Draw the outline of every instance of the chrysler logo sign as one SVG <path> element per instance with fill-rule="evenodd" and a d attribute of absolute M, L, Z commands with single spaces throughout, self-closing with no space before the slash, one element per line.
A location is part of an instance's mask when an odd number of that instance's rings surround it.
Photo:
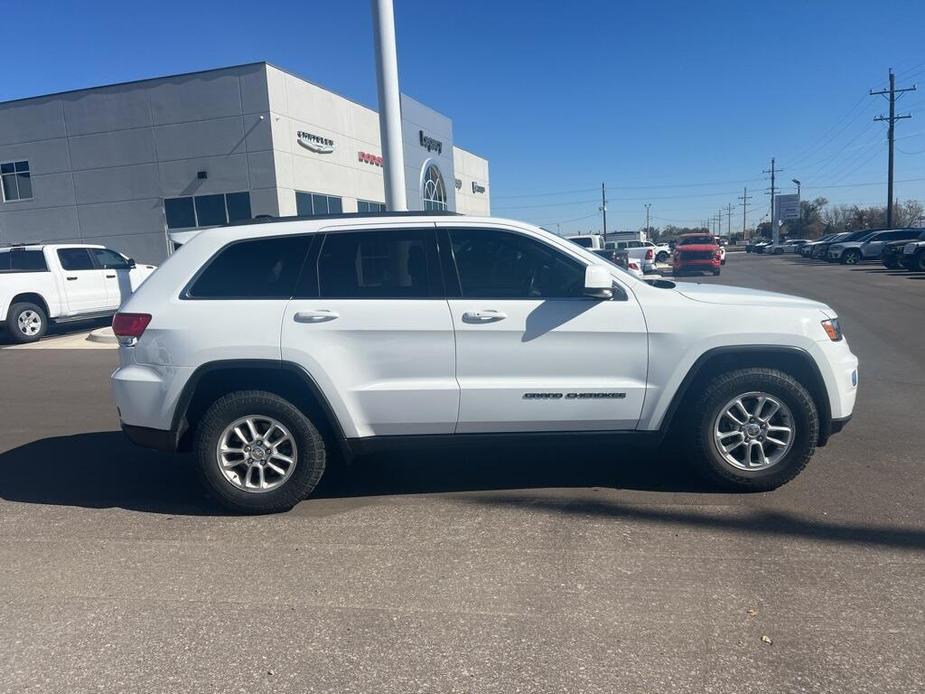
<path fill-rule="evenodd" d="M 298 130 L 297 135 L 298 143 L 302 146 L 314 152 L 324 154 L 332 153 L 334 150 L 334 141 L 330 139 L 307 132 Z"/>
<path fill-rule="evenodd" d="M 425 135 L 423 130 L 419 130 L 420 145 L 429 152 L 435 151 L 438 155 L 442 153 L 442 142 L 440 141 Z"/>

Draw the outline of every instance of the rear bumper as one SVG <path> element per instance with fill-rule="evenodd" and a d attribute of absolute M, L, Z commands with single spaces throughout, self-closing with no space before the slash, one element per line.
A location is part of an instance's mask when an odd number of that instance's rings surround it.
<path fill-rule="evenodd" d="M 122 422 L 121 425 L 123 431 L 132 443 L 145 448 L 149 448 L 166 452 L 176 452 L 179 448 L 179 432 L 172 430 L 162 430 L 145 427 L 129 425 Z"/>

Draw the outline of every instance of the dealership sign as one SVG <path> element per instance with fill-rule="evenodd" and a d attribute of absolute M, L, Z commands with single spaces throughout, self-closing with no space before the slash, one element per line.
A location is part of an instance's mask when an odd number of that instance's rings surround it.
<path fill-rule="evenodd" d="M 376 166 L 382 167 L 384 162 L 383 157 L 373 154 L 361 151 L 358 151 L 358 160 L 365 163 Z"/>
<path fill-rule="evenodd" d="M 443 143 L 440 141 L 425 135 L 423 130 L 419 130 L 420 145 L 429 152 L 437 152 L 438 155 L 443 153 L 442 152 Z"/>
<path fill-rule="evenodd" d="M 784 221 L 800 219 L 800 199 L 798 194 L 788 194 L 786 195 L 779 195 L 775 196 L 776 200 L 776 219 Z"/>
<path fill-rule="evenodd" d="M 303 131 L 298 131 L 297 134 L 298 143 L 305 148 L 317 153 L 324 154 L 332 153 L 335 147 L 334 140 L 311 133 Z"/>
<path fill-rule="evenodd" d="M 474 194 L 477 193 L 483 193 L 485 192 L 485 188 L 484 186 L 477 183 L 477 182 L 473 181 L 472 184 L 472 191 Z"/>

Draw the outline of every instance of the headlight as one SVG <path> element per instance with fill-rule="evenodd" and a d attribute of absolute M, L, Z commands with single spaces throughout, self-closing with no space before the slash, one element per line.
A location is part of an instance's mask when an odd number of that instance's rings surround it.
<path fill-rule="evenodd" d="M 840 323 L 838 318 L 834 318 L 832 319 L 828 319 L 821 322 L 822 326 L 831 341 L 839 341 L 843 339 L 843 335 L 841 330 Z"/>

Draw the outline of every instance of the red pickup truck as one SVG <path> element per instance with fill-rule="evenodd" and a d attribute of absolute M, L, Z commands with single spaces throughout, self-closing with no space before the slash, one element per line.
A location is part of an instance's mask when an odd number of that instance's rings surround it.
<path fill-rule="evenodd" d="M 713 235 L 701 233 L 689 233 L 679 237 L 673 253 L 673 272 L 675 277 L 688 271 L 711 271 L 713 275 L 720 275 L 722 252 Z"/>

